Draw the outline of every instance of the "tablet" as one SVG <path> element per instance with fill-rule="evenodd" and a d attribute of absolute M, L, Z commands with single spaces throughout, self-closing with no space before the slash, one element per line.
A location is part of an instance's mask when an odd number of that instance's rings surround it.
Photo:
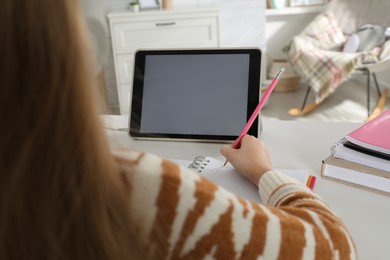
<path fill-rule="evenodd" d="M 133 85 L 129 123 L 129 133 L 131 137 L 146 139 L 159 139 L 205 141 L 233 141 L 238 137 L 258 103 L 260 92 L 261 49 L 213 49 L 158 50 L 138 50 L 135 55 L 133 79 Z M 257 137 L 258 133 L 258 121 L 256 120 L 248 133 Z"/>

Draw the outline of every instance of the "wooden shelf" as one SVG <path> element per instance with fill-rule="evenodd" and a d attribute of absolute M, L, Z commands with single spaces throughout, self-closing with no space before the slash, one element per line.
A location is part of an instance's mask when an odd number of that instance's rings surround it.
<path fill-rule="evenodd" d="M 314 6 L 292 7 L 288 7 L 277 9 L 266 9 L 266 16 L 275 16 L 292 15 L 296 15 L 308 13 L 319 13 L 324 9 L 324 5 L 316 5 Z"/>

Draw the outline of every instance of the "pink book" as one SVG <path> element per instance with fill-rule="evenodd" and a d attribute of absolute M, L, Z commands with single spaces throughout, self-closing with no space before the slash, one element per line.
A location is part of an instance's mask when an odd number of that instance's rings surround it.
<path fill-rule="evenodd" d="M 345 138 L 349 141 L 355 144 L 368 149 L 390 155 L 390 108 L 377 117 L 370 121 L 366 123 L 357 129 L 349 133 Z"/>

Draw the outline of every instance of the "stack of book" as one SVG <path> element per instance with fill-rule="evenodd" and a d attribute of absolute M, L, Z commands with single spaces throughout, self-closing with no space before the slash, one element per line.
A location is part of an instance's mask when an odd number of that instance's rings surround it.
<path fill-rule="evenodd" d="M 323 177 L 338 181 L 358 187 L 363 188 L 385 194 L 390 196 L 390 109 L 379 116 L 363 125 L 357 129 L 349 133 L 335 144 L 331 149 L 332 155 L 323 160 L 321 174 Z"/>

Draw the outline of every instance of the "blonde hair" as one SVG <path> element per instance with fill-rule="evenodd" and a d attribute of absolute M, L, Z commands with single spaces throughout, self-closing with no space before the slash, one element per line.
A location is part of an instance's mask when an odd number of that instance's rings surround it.
<path fill-rule="evenodd" d="M 120 180 L 119 169 L 110 152 L 99 122 L 93 75 L 89 68 L 88 47 L 77 1 L 71 0 L 39 0 L 35 1 L 23 0 L 1 0 L 0 5 L 0 117 L 1 124 L 0 141 L 0 259 L 119 259 L 130 258 L 138 253 L 134 229 L 131 224 L 130 214 L 127 204 L 127 194 Z"/>

